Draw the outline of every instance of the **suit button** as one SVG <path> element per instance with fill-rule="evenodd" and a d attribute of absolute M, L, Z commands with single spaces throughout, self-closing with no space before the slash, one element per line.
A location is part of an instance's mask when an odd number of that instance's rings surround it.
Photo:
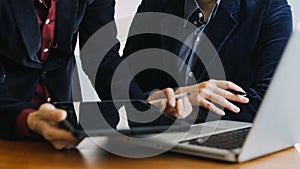
<path fill-rule="evenodd" d="M 47 48 L 46 48 L 42 51 L 45 53 L 46 53 L 50 50 Z"/>
<path fill-rule="evenodd" d="M 45 22 L 46 25 L 50 23 L 51 20 L 49 19 L 48 18 Z"/>
<path fill-rule="evenodd" d="M 50 97 L 49 97 L 46 99 L 47 103 L 51 103 L 52 102 L 52 98 Z"/>
<path fill-rule="evenodd" d="M 203 17 L 203 13 L 201 12 L 200 11 L 198 15 L 200 19 L 201 18 Z"/>

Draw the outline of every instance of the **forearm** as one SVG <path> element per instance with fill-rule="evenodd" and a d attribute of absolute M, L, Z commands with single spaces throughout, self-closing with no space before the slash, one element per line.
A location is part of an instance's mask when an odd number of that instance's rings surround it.
<path fill-rule="evenodd" d="M 23 131 L 22 127 L 26 127 L 24 121 L 25 118 L 26 120 L 27 112 L 22 118 L 21 116 L 19 120 L 17 120 L 23 110 L 30 109 L 34 110 L 37 108 L 36 107 L 29 103 L 19 100 L 7 97 L 3 97 L 3 94 L 0 98 L 0 136 L 1 138 L 12 139 L 17 137 L 21 134 L 26 134 L 21 131 L 22 129 Z M 17 125 L 19 124 L 16 123 L 21 122 L 22 124 Z M 16 129 L 17 126 L 21 128 Z"/>
<path fill-rule="evenodd" d="M 253 67 L 255 77 L 253 78 L 252 83 L 246 89 L 250 102 L 246 105 L 238 105 L 241 109 L 241 114 L 230 114 L 231 118 L 235 120 L 252 121 L 256 114 L 267 90 L 273 78 L 273 76 L 280 61 L 281 55 L 282 55 L 289 38 L 292 32 L 292 17 L 290 8 L 286 1 L 275 0 L 271 0 L 266 9 L 263 22 L 260 34 L 261 36 L 258 41 L 255 51 L 253 52 L 256 58 Z"/>

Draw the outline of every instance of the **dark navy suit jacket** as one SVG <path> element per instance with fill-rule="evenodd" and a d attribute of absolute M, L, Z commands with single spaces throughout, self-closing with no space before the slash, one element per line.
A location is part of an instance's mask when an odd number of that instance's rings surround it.
<path fill-rule="evenodd" d="M 37 54 L 41 46 L 41 35 L 34 6 L 32 0 L 0 0 L 0 83 L 0 136 L 8 138 L 13 137 L 15 132 L 14 129 L 16 118 L 23 109 L 30 108 L 38 108 L 29 103 L 34 96 L 37 83 L 42 79 L 53 96 L 55 101 L 67 101 L 72 100 L 71 86 L 75 61 L 74 50 L 77 39 L 77 34 L 79 33 L 81 47 L 93 33 L 106 24 L 114 19 L 114 12 L 115 0 L 59 0 L 57 6 L 57 10 L 55 34 L 55 40 L 59 48 L 52 49 L 48 59 L 44 64 L 39 60 Z M 109 55 L 118 55 L 117 49 L 110 51 Z M 111 30 L 113 35 L 116 35 L 116 30 Z"/>
<path fill-rule="evenodd" d="M 211 21 L 205 31 L 205 33 L 217 51 L 222 62 L 225 71 L 226 79 L 216 79 L 219 80 L 229 80 L 239 85 L 245 89 L 251 102 L 246 105 L 238 105 L 242 111 L 238 114 L 229 113 L 223 118 L 228 119 L 244 121 L 251 121 L 253 120 L 273 75 L 292 30 L 292 19 L 290 7 L 285 0 L 222 0 L 216 15 Z M 181 42 L 166 36 L 150 33 L 152 34 L 142 34 L 129 37 L 124 52 L 124 58 L 142 49 L 157 48 L 166 50 L 178 55 Z M 154 89 L 162 89 L 166 87 L 176 87 L 180 85 L 166 73 L 158 70 L 148 70 L 135 76 L 135 82 L 140 85 L 144 92 L 148 92 Z M 151 12 L 159 12 L 173 15 L 184 18 L 184 0 L 144 0 L 138 9 L 138 13 Z M 135 18 L 132 24 L 130 32 L 137 30 L 147 29 L 152 27 L 163 30 L 165 28 L 159 28 L 167 22 L 162 16 L 160 25 L 149 25 L 149 21 Z M 210 79 L 207 75 L 203 75 L 205 69 L 199 59 L 192 68 L 196 79 L 198 83 Z M 158 62 L 162 62 L 166 66 L 170 66 L 170 63 L 162 56 Z M 182 32 L 183 28 L 178 26 L 178 32 Z M 214 64 L 209 65 L 214 67 Z"/>

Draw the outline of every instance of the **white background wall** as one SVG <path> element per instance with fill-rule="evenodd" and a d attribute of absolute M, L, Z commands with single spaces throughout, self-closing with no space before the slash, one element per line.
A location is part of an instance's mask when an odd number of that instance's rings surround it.
<path fill-rule="evenodd" d="M 116 19 L 121 18 L 125 16 L 132 15 L 134 14 L 138 5 L 140 4 L 141 0 L 116 0 Z"/>
<path fill-rule="evenodd" d="M 297 24 L 297 28 L 298 26 L 300 30 L 300 22 L 299 24 L 300 18 L 300 9 L 299 11 L 300 5 L 300 1 L 298 0 L 288 0 L 290 5 L 291 5 L 292 9 L 292 11 L 294 19 L 294 28 Z M 297 7 L 299 8 L 296 8 Z M 299 10 L 296 10 L 297 9 Z"/>
<path fill-rule="evenodd" d="M 128 17 L 129 20 L 132 20 L 137 8 L 141 1 L 142 0 L 116 0 L 116 9 L 115 18 L 117 22 L 118 36 L 119 41 L 120 39 L 121 45 L 120 54 L 122 54 L 122 51 L 124 47 L 126 40 L 125 38 L 119 38 L 122 37 L 127 37 L 128 32 L 130 24 L 131 23 L 126 23 L 126 24 L 117 21 L 120 19 Z M 88 78 L 81 68 L 81 62 L 78 56 L 76 59 L 80 82 L 82 91 L 81 90 L 83 102 L 84 101 L 95 101 L 100 100 L 97 95 L 90 82 Z M 79 56 L 79 48 L 77 44 L 77 48 L 74 55 Z"/>
<path fill-rule="evenodd" d="M 125 38 L 120 38 L 123 37 L 127 37 L 128 31 L 130 26 L 130 22 L 124 23 L 123 22 L 121 23 L 120 19 L 125 18 L 129 20 L 127 21 L 131 21 L 132 20 L 135 13 L 139 4 L 140 4 L 141 0 L 116 0 L 116 9 L 115 18 L 117 23 L 118 33 L 118 39 L 120 40 L 121 44 L 120 54 L 122 55 L 122 51 L 124 47 L 126 40 Z"/>

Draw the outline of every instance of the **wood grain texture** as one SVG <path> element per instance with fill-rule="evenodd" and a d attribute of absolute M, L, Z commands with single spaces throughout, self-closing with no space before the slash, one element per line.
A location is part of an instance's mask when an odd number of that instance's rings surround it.
<path fill-rule="evenodd" d="M 139 159 L 133 159 L 121 157 L 108 153 L 98 147 L 89 141 L 84 140 L 80 145 L 78 149 L 59 151 L 54 150 L 50 144 L 46 142 L 14 141 L 8 141 L 0 140 L 0 169 L 81 169 L 85 168 L 90 169 L 114 169 L 112 168 L 121 169 L 139 169 L 141 168 L 146 169 L 150 168 L 163 169 L 192 169 L 196 168 L 207 169 L 284 169 L 300 169 L 300 156 L 297 151 L 293 148 L 277 153 L 248 162 L 240 164 L 233 164 L 184 155 L 172 153 L 165 153 L 161 155 L 149 158 Z"/>

